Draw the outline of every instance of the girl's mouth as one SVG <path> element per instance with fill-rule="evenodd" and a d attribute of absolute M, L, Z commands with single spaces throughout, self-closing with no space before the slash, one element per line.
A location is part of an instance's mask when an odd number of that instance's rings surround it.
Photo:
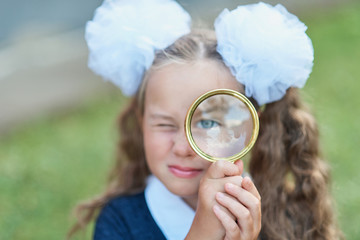
<path fill-rule="evenodd" d="M 176 177 L 185 178 L 192 178 L 200 174 L 203 171 L 200 169 L 192 168 L 188 167 L 184 167 L 176 165 L 170 165 L 169 168 L 170 172 L 176 176 Z"/>

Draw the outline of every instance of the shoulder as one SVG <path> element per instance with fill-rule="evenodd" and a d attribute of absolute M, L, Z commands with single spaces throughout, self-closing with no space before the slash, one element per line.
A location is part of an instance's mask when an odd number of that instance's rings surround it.
<path fill-rule="evenodd" d="M 103 239 L 165 239 L 165 238 L 156 224 L 150 213 L 145 200 L 144 192 L 142 192 L 137 194 L 118 197 L 109 201 L 101 211 L 96 221 L 94 236 L 94 239 L 98 240 Z"/>
<path fill-rule="evenodd" d="M 144 191 L 139 193 L 131 195 L 123 195 L 115 198 L 109 201 L 102 210 L 101 213 L 114 212 L 118 213 L 119 214 L 127 214 L 127 212 L 132 212 L 132 210 L 136 210 L 140 208 L 144 208 L 147 207 L 144 195 Z"/>

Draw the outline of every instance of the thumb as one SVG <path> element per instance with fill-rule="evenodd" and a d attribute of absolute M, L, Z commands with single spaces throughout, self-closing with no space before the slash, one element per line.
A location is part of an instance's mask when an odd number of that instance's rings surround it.
<path fill-rule="evenodd" d="M 209 168 L 208 169 L 206 174 L 208 178 L 215 179 L 227 177 L 232 176 L 241 175 L 242 173 L 242 167 L 239 167 L 238 165 L 225 160 L 220 160 L 211 164 Z"/>
<path fill-rule="evenodd" d="M 241 175 L 243 173 L 244 165 L 242 160 L 241 159 L 234 162 L 234 163 L 239 169 Z"/>

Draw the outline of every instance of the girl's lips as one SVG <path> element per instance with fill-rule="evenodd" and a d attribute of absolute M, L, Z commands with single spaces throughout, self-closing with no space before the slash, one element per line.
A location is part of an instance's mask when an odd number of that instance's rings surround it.
<path fill-rule="evenodd" d="M 176 176 L 182 178 L 192 178 L 196 176 L 202 172 L 202 170 L 200 169 L 192 168 L 188 167 L 184 167 L 175 165 L 170 165 L 169 168 L 170 172 Z"/>

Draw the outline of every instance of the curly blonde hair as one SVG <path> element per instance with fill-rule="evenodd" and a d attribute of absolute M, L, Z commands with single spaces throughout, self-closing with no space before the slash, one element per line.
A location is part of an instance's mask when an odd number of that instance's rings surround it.
<path fill-rule="evenodd" d="M 329 190 L 330 175 L 328 165 L 320 158 L 318 128 L 316 122 L 312 115 L 302 106 L 297 89 L 289 89 L 283 99 L 267 105 L 261 113 L 260 120 L 260 129 L 258 139 L 252 151 L 249 169 L 251 175 L 262 197 L 262 229 L 260 235 L 260 239 L 337 239 L 341 238 L 334 216 Z M 109 177 L 109 181 L 106 191 L 96 198 L 84 203 L 79 204 L 76 209 L 78 221 L 69 233 L 69 236 L 92 221 L 98 212 L 109 200 L 120 195 L 129 194 L 141 191 L 145 188 L 145 181 L 150 172 L 146 164 L 140 120 L 142 118 L 144 102 L 144 91 L 149 73 L 167 64 L 174 62 L 188 62 L 209 59 L 215 60 L 225 66 L 220 55 L 216 50 L 216 38 L 214 32 L 201 30 L 193 32 L 179 39 L 172 45 L 166 49 L 157 53 L 153 65 L 145 76 L 140 90 L 120 116 L 118 121 L 120 140 L 118 144 L 118 151 L 115 165 Z M 256 107 L 256 102 L 252 100 Z"/>

